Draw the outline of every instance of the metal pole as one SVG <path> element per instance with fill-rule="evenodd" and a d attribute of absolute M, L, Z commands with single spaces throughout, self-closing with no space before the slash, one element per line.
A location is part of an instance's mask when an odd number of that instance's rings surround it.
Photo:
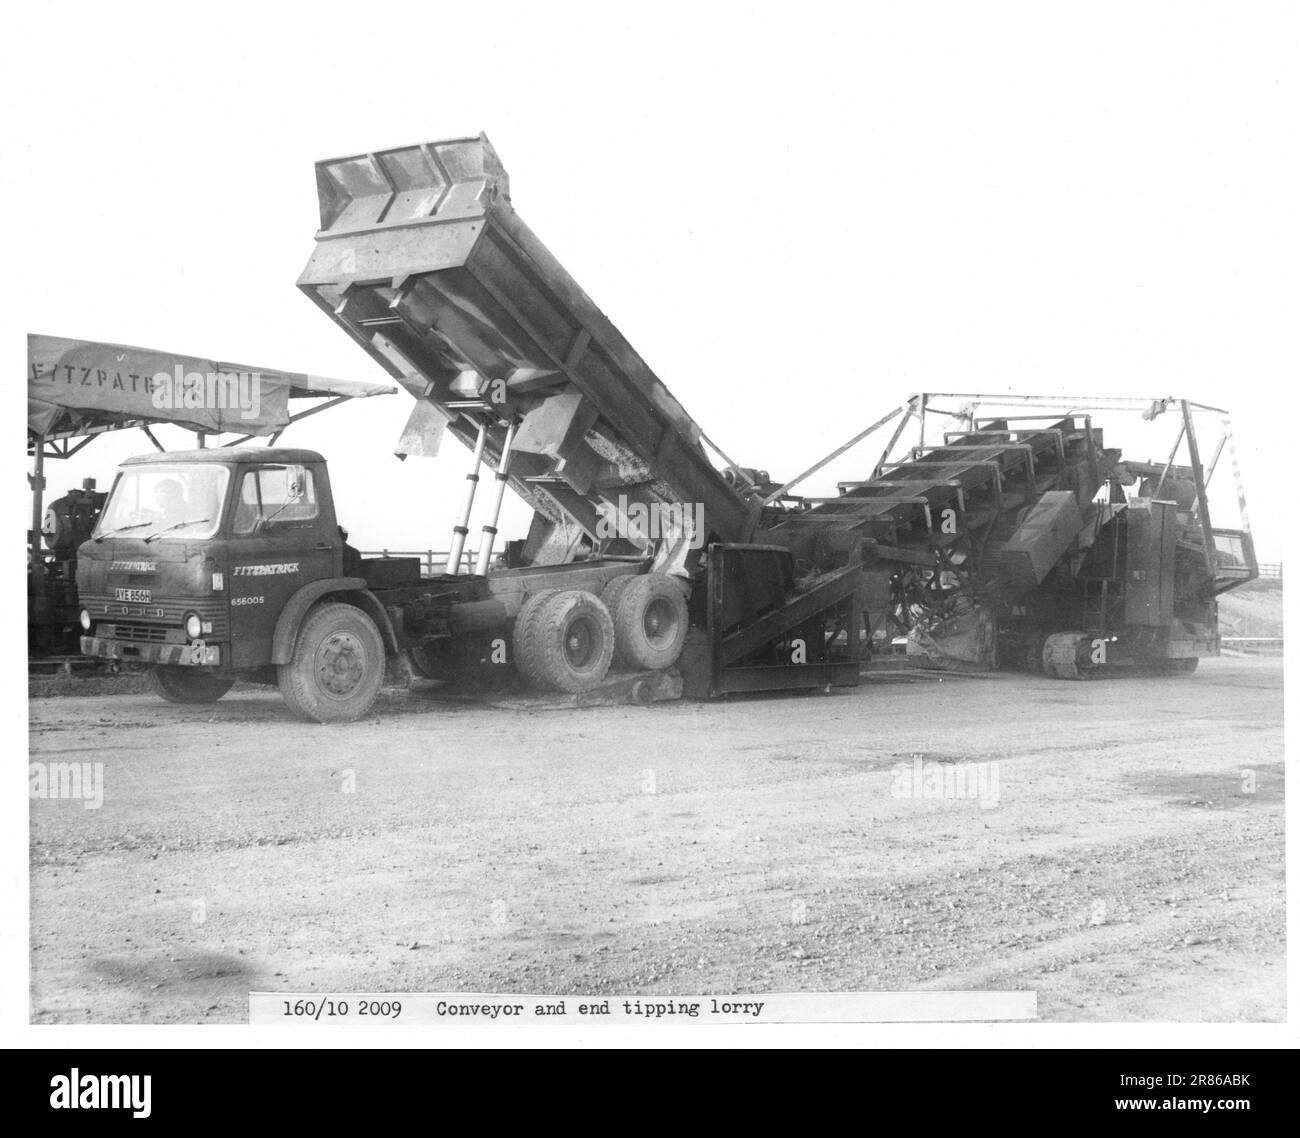
<path fill-rule="evenodd" d="M 1084 415 L 1086 448 L 1087 458 L 1091 483 L 1099 489 L 1100 477 L 1097 450 L 1092 427 L 1092 415 Z M 1109 491 L 1106 499 L 1110 499 Z"/>
<path fill-rule="evenodd" d="M 889 456 L 915 411 L 915 400 L 909 400 L 905 413 L 895 429 L 878 462 L 871 475 L 872 479 L 880 477 Z"/>
<path fill-rule="evenodd" d="M 468 525 L 479 479 L 479 470 L 482 460 L 487 434 L 487 422 L 483 421 L 478 424 L 478 432 L 473 453 L 471 470 L 466 476 L 468 484 L 458 523 L 454 527 L 446 568 L 446 572 L 451 575 L 458 574 L 468 530 Z"/>
<path fill-rule="evenodd" d="M 1179 431 L 1169 455 L 1168 459 L 1152 495 L 1153 500 L 1158 498 L 1167 476 L 1172 466 L 1178 450 L 1187 431 L 1187 421 L 1185 417 L 1184 422 L 1180 427 Z"/>
<path fill-rule="evenodd" d="M 910 408 L 912 404 L 910 400 L 880 419 L 809 468 L 790 480 L 764 499 L 764 504 L 769 504 L 781 497 L 792 487 L 818 471 L 856 445 L 876 430 Z"/>
<path fill-rule="evenodd" d="M 1146 410 L 1152 403 L 1162 401 L 1156 398 L 1128 397 L 1033 395 L 1018 395 L 987 393 L 955 392 L 926 392 L 927 399 L 948 398 L 973 400 L 979 405 L 1006 406 L 1035 405 L 1077 410 L 1081 413 L 1086 410 Z M 1222 409 L 1191 402 L 1191 406 L 1196 409 L 1222 414 L 1228 413 Z"/>
<path fill-rule="evenodd" d="M 29 554 L 33 574 L 37 573 L 42 562 L 41 549 L 41 532 L 43 516 L 43 493 L 46 484 L 44 476 L 44 436 L 37 436 L 34 454 L 34 471 L 29 480 L 33 493 L 32 538 Z"/>
<path fill-rule="evenodd" d="M 1223 425 L 1226 443 L 1232 468 L 1238 498 L 1241 529 L 1249 535 L 1250 527 L 1245 497 L 1244 486 L 1235 446 L 1235 441 L 1230 423 L 1226 418 Z"/>
<path fill-rule="evenodd" d="M 722 459 L 729 469 L 736 473 L 738 480 L 745 478 L 741 473 L 741 468 L 715 443 L 706 435 L 701 432 L 700 438 L 702 442 L 715 452 Z M 748 479 L 744 479 L 747 485 L 750 484 Z"/>
<path fill-rule="evenodd" d="M 1190 461 L 1198 499 L 1198 511 L 1203 541 L 1206 566 L 1212 581 L 1217 575 L 1218 560 L 1205 489 L 1204 472 L 1201 466 L 1190 406 L 1188 400 L 1182 400 L 1181 403 Z"/>
<path fill-rule="evenodd" d="M 495 477 L 496 481 L 495 493 L 490 522 L 482 527 L 482 538 L 475 569 L 477 575 L 486 576 L 497 530 L 496 526 L 502 505 L 509 476 L 510 453 L 516 428 L 516 421 L 512 418 L 508 425 Z"/>
<path fill-rule="evenodd" d="M 1223 429 L 1210 462 L 1206 470 L 1205 481 L 1207 488 L 1212 479 L 1227 440 L 1229 428 L 1226 418 L 1223 423 Z"/>

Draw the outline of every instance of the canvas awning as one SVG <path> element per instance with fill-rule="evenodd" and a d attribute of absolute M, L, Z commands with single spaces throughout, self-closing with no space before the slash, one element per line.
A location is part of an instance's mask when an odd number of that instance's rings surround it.
<path fill-rule="evenodd" d="M 29 435 L 48 439 L 67 439 L 119 428 L 168 423 L 201 433 L 267 436 L 280 432 L 297 417 L 290 407 L 290 399 L 324 399 L 333 401 L 395 392 L 394 386 L 251 366 L 141 347 L 28 334 Z"/>

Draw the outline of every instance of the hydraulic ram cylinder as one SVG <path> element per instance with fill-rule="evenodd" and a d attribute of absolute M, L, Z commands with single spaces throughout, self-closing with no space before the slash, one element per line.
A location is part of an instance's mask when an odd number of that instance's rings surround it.
<path fill-rule="evenodd" d="M 473 454 L 471 471 L 466 476 L 468 484 L 459 521 L 454 527 L 447 564 L 447 572 L 453 575 L 458 574 L 468 530 L 468 525 L 479 479 L 479 472 L 487 435 L 487 422 L 480 422 Z"/>
<path fill-rule="evenodd" d="M 482 538 L 475 570 L 478 576 L 486 576 L 497 531 L 497 523 L 502 506 L 509 477 L 510 453 L 516 430 L 516 422 L 512 418 L 507 429 L 495 478 L 495 493 L 490 520 L 482 528 Z"/>

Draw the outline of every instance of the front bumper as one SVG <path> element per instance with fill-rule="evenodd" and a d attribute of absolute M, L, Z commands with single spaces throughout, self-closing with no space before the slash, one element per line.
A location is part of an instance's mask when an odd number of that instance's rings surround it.
<path fill-rule="evenodd" d="M 82 636 L 80 640 L 81 651 L 85 656 L 149 664 L 188 666 L 221 666 L 221 648 L 217 645 L 176 644 L 158 643 L 141 643 L 90 636 Z"/>

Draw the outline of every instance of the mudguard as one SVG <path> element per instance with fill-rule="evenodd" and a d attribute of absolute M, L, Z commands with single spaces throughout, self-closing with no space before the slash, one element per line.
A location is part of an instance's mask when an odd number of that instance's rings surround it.
<path fill-rule="evenodd" d="M 325 597 L 334 596 L 361 609 L 375 622 L 388 653 L 398 652 L 397 639 L 390 620 L 381 603 L 369 590 L 363 577 L 338 577 L 307 583 L 293 595 L 282 611 L 276 625 L 272 649 L 272 663 L 277 665 L 290 663 L 298 630 L 309 609 Z"/>

